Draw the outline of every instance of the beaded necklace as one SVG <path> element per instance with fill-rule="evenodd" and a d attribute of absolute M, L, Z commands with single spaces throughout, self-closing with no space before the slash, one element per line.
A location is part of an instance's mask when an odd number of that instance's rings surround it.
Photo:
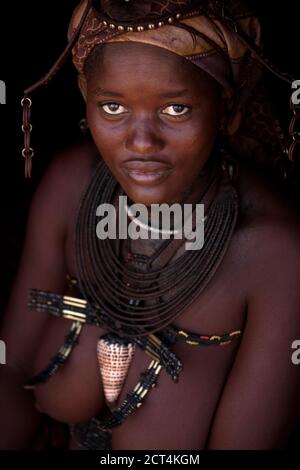
<path fill-rule="evenodd" d="M 165 240 L 155 254 L 144 261 L 142 270 L 137 264 L 121 263 L 116 248 L 116 240 L 99 240 L 95 235 L 95 214 L 99 204 L 111 202 L 119 185 L 105 164 L 101 161 L 82 200 L 77 220 L 75 242 L 79 287 L 83 297 L 89 303 L 98 305 L 109 321 L 109 329 L 122 336 L 142 336 L 159 331 L 175 320 L 201 293 L 219 266 L 224 256 L 236 223 L 238 211 L 237 194 L 225 171 L 214 174 L 206 193 L 210 205 L 206 213 L 207 217 L 204 230 L 205 240 L 202 250 L 187 251 L 172 263 L 167 263 L 184 241 L 176 239 Z M 129 253 L 129 259 L 134 254 Z"/>
<path fill-rule="evenodd" d="M 140 317 L 145 320 L 142 328 L 131 316 L 144 301 L 158 296 L 174 287 L 174 282 L 167 283 L 167 276 L 172 275 L 175 265 L 175 275 L 187 269 L 187 276 L 191 274 L 193 265 L 198 259 L 194 257 L 185 261 L 186 254 L 165 268 L 177 249 L 182 244 L 182 240 L 165 240 L 151 258 L 137 253 L 128 252 L 127 263 L 132 269 L 123 270 L 134 279 L 133 289 L 123 271 L 117 279 L 122 279 L 117 288 L 128 289 L 129 294 L 125 300 L 126 309 L 122 309 L 122 321 L 112 313 L 110 308 L 111 298 L 103 302 L 103 298 L 96 298 L 96 302 L 88 301 L 83 288 L 87 284 L 74 280 L 79 287 L 84 298 L 70 297 L 33 289 L 30 293 L 29 308 L 54 314 L 72 320 L 72 325 L 63 345 L 44 370 L 28 381 L 24 388 L 33 388 L 37 385 L 45 382 L 58 371 L 68 358 L 78 341 L 84 323 L 105 327 L 111 332 L 100 338 L 97 347 L 98 358 L 108 406 L 105 412 L 95 417 L 87 423 L 74 425 L 71 430 L 74 438 L 84 447 L 88 449 L 108 448 L 112 429 L 123 423 L 132 412 L 141 406 L 149 391 L 156 386 L 160 372 L 163 367 L 173 382 L 177 382 L 182 368 L 182 362 L 170 348 L 178 341 L 184 341 L 190 345 L 225 345 L 241 335 L 240 330 L 220 335 L 198 335 L 177 329 L 170 323 L 179 314 L 153 316 L 156 322 L 145 313 L 151 306 L 145 306 Z M 209 203 L 206 216 L 209 223 L 206 233 L 210 253 L 204 251 L 199 266 L 203 266 L 200 278 L 196 276 L 193 287 L 201 291 L 216 270 L 224 255 L 236 222 L 237 212 L 237 199 L 235 190 L 227 178 L 225 170 L 220 179 L 214 174 L 205 192 L 203 199 Z M 91 215 L 95 206 L 99 204 L 99 193 L 104 192 L 102 201 L 111 200 L 116 188 L 115 181 L 101 162 L 83 199 L 78 217 L 77 245 L 81 279 L 85 279 L 82 274 L 91 276 L 88 283 L 92 281 L 92 287 L 98 289 L 103 287 L 93 285 L 95 272 L 86 268 L 83 250 L 78 246 L 80 240 L 89 256 L 95 255 L 99 264 L 99 256 L 107 262 L 106 249 L 109 257 L 117 244 L 109 244 L 101 249 L 89 244 L 96 238 L 92 228 Z M 119 407 L 115 405 L 122 386 L 136 345 L 151 357 L 151 362 L 134 389 L 126 397 Z M 108 395 L 105 383 L 105 365 L 110 369 L 117 364 L 116 368 L 122 377 L 113 384 L 108 383 Z M 148 283 L 142 294 L 136 286 L 138 279 L 145 276 Z M 100 272 L 99 278 L 105 284 L 105 270 L 112 270 L 110 265 L 105 265 Z M 163 279 L 163 288 L 149 292 L 154 284 L 158 287 Z M 82 232 L 84 225 L 87 232 L 94 235 L 86 238 Z M 122 371 L 123 361 L 127 361 L 127 365 Z M 119 253 L 117 245 L 116 256 L 119 262 Z M 160 305 L 154 304 L 154 310 Z M 158 335 L 153 333 L 159 329 Z M 104 189 L 109 189 L 108 195 Z M 153 324 L 157 327 L 154 331 Z"/>

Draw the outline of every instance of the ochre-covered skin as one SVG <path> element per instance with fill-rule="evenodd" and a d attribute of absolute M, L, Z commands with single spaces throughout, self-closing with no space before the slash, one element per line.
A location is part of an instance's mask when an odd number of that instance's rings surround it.
<path fill-rule="evenodd" d="M 177 198 L 190 187 L 190 201 L 197 201 L 199 189 L 198 175 L 209 156 L 222 116 L 222 105 L 214 83 L 194 72 L 175 55 L 164 50 L 164 66 L 158 67 L 162 52 L 150 46 L 114 45 L 114 51 L 99 58 L 99 66 L 81 87 L 87 101 L 89 125 L 98 149 L 91 145 L 73 148 L 54 158 L 33 199 L 20 269 L 14 285 L 0 337 L 7 343 L 7 366 L 1 369 L 1 389 L 0 418 L 6 432 L 1 434 L 1 448 L 21 448 L 33 446 L 41 417 L 35 406 L 56 420 L 71 423 L 88 420 L 104 407 L 104 397 L 98 369 L 96 349 L 98 337 L 105 332 L 93 326 L 85 326 L 79 342 L 65 366 L 44 385 L 37 387 L 35 393 L 22 390 L 21 384 L 44 367 L 61 345 L 70 325 L 69 321 L 46 316 L 27 309 L 27 292 L 31 287 L 61 293 L 66 291 L 66 274 L 77 277 L 74 247 L 74 235 L 78 205 L 101 153 L 106 162 L 133 200 L 149 203 Z M 243 329 L 242 340 L 223 347 L 192 347 L 184 343 L 177 344 L 174 349 L 184 364 L 179 383 L 174 385 L 163 371 L 157 388 L 150 394 L 142 407 L 113 433 L 113 449 L 270 449 L 284 446 L 298 415 L 299 370 L 291 361 L 291 343 L 300 336 L 299 301 L 299 227 L 296 213 L 267 182 L 256 175 L 253 169 L 240 165 L 237 183 L 240 205 L 239 221 L 222 264 L 204 292 L 176 321 L 176 326 L 195 333 L 213 334 Z M 144 160 L 163 157 L 173 165 L 173 172 L 160 184 L 149 186 L 130 182 L 130 178 L 121 172 L 120 165 L 128 155 Z M 137 384 L 140 372 L 148 366 L 149 358 L 138 349 L 132 362 L 120 399 Z M 123 107 L 121 116 L 106 115 L 104 105 L 109 102 Z M 160 97 L 162 88 L 166 92 L 187 88 L 186 96 L 167 98 Z M 189 114 L 174 118 L 174 104 L 189 107 Z M 147 250 L 147 244 L 139 241 L 135 248 L 142 252 Z M 155 80 L 148 80 L 153 67 L 156 67 Z M 138 55 L 134 47 L 144 47 L 144 53 Z M 132 57 L 140 57 L 133 68 Z M 112 61 L 113 53 L 120 59 Z"/>

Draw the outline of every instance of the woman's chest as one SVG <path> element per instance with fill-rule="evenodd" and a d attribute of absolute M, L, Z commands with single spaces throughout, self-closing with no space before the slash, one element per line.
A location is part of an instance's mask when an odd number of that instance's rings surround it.
<path fill-rule="evenodd" d="M 195 345 L 180 341 L 171 348 L 183 365 L 178 383 L 174 383 L 163 368 L 159 374 L 156 387 L 147 392 L 142 405 L 119 427 L 113 432 L 113 445 L 115 449 L 146 448 L 198 448 L 204 446 L 211 420 L 238 346 L 238 338 L 230 344 L 221 346 L 215 344 L 203 345 Z M 104 331 L 99 328 L 85 325 L 78 341 L 66 363 L 56 377 L 51 378 L 47 384 L 37 389 L 37 402 L 42 405 L 43 411 L 55 417 L 54 407 L 59 407 L 61 420 L 69 422 L 85 421 L 91 418 L 103 407 L 104 399 L 102 378 L 97 353 L 98 342 Z M 245 317 L 245 304 L 241 290 L 233 281 L 236 276 L 233 264 L 224 262 L 200 297 L 180 314 L 173 323 L 180 330 L 200 336 L 212 337 L 242 329 Z M 53 318 L 39 350 L 36 366 L 38 370 L 46 364 L 60 346 L 71 325 L 70 321 Z M 141 380 L 152 360 L 146 352 L 136 347 L 121 390 L 118 405 L 120 405 Z M 76 266 L 72 250 L 67 256 L 68 272 L 76 278 Z"/>
<path fill-rule="evenodd" d="M 195 449 L 204 447 L 213 416 L 227 376 L 238 348 L 238 339 L 229 344 L 224 346 L 210 345 L 191 345 L 184 342 L 175 344 L 171 349 L 182 364 L 179 380 L 175 383 L 163 367 L 156 378 L 156 386 L 149 388 L 139 407 L 127 418 L 121 426 L 115 428 L 113 432 L 113 449 Z M 37 402 L 45 413 L 61 421 L 77 423 L 87 421 L 103 409 L 104 401 L 103 378 L 97 358 L 97 345 L 104 332 L 96 327 L 85 326 L 77 344 L 66 363 L 57 375 L 52 377 L 46 384 L 36 388 Z M 150 365 L 153 361 L 145 351 L 136 347 L 122 387 L 118 402 L 119 407 L 145 378 Z M 47 333 L 43 339 L 37 358 L 37 370 L 44 366 L 60 346 L 59 341 L 66 333 L 68 325 L 62 320 L 53 318 Z M 216 329 L 205 330 L 204 327 L 200 329 L 193 328 L 193 332 L 211 334 L 216 333 L 224 333 L 228 331 Z M 212 316 L 214 311 L 206 312 Z M 56 413 L 59 408 L 59 417 Z M 111 365 L 112 370 L 116 367 Z"/>
<path fill-rule="evenodd" d="M 204 445 L 213 414 L 238 346 L 238 339 L 234 339 L 230 345 L 218 346 L 213 343 L 196 345 L 181 341 L 171 348 L 183 365 L 178 383 L 174 383 L 168 374 L 162 369 L 157 379 L 157 385 L 146 394 L 142 405 L 120 426 L 113 433 L 113 445 L 115 449 L 146 448 L 189 448 L 198 448 Z M 58 405 L 61 411 L 60 419 L 69 422 L 85 421 L 91 418 L 102 408 L 104 403 L 103 382 L 97 357 L 97 349 L 100 337 L 105 333 L 100 328 L 85 325 L 78 341 L 66 363 L 56 377 L 51 378 L 48 384 L 39 388 L 36 394 L 38 402 L 42 404 L 43 411 L 55 417 L 54 407 Z M 185 333 L 193 333 L 199 336 L 214 337 L 242 329 L 245 318 L 245 306 L 243 284 L 232 255 L 234 244 L 229 249 L 219 268 L 202 293 L 188 307 L 183 309 L 172 323 Z M 69 321 L 53 318 L 43 339 L 36 363 L 37 369 L 43 367 L 60 346 L 71 325 Z M 118 405 L 122 403 L 130 392 L 140 383 L 152 360 L 146 352 L 136 348 L 121 389 Z M 77 278 L 76 262 L 73 243 L 73 237 L 69 236 L 66 242 L 66 261 L 68 272 L 72 277 Z M 187 295 L 190 287 L 186 282 Z"/>

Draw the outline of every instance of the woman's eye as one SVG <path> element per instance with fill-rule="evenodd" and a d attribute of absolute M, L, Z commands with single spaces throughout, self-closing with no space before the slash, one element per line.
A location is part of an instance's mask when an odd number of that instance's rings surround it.
<path fill-rule="evenodd" d="M 101 107 L 104 111 L 106 113 L 112 115 L 118 115 L 122 114 L 127 111 L 126 110 L 123 106 L 117 103 L 112 102 L 110 103 L 106 103 L 101 105 Z"/>
<path fill-rule="evenodd" d="M 189 109 L 189 107 L 184 105 L 178 104 L 173 104 L 175 105 L 170 105 L 165 108 L 164 109 L 162 112 L 163 114 L 167 114 L 171 116 L 182 116 L 188 113 Z"/>

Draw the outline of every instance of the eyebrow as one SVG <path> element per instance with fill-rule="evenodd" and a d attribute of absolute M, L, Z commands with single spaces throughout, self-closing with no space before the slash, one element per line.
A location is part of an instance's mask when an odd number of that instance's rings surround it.
<path fill-rule="evenodd" d="M 118 97 L 123 98 L 124 96 L 120 93 L 114 91 L 108 90 L 106 90 L 100 87 L 97 87 L 96 89 L 91 92 L 97 96 Z M 167 91 L 160 94 L 160 98 L 173 98 L 178 97 L 185 96 L 190 92 L 186 89 L 180 89 L 182 90 Z"/>
<path fill-rule="evenodd" d="M 105 90 L 100 87 L 97 87 L 96 89 L 91 92 L 97 96 L 101 96 L 114 97 L 123 97 L 123 95 L 119 93 L 113 91 Z"/>
<path fill-rule="evenodd" d="M 187 89 L 182 89 L 180 90 L 168 91 L 164 93 L 161 93 L 160 96 L 162 98 L 171 98 L 185 96 L 189 93 L 189 90 Z"/>

